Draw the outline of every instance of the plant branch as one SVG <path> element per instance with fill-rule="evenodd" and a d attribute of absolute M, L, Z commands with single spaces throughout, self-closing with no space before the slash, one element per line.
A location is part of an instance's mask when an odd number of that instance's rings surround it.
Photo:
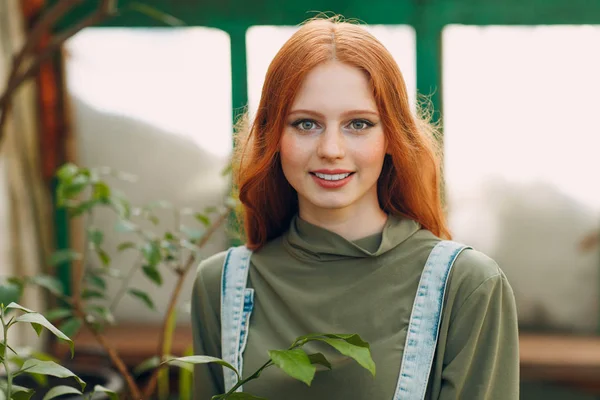
<path fill-rule="evenodd" d="M 170 300 L 166 314 L 163 322 L 159 340 L 157 354 L 161 360 L 163 357 L 163 349 L 168 327 L 168 323 L 171 315 L 174 311 L 178 302 L 179 296 L 188 273 L 191 268 L 195 263 L 196 257 L 193 252 L 188 258 L 182 269 L 177 269 L 178 278 Z M 203 247 L 220 226 L 226 221 L 231 210 L 227 208 L 210 227 L 196 245 L 199 247 Z M 155 392 L 158 375 L 160 368 L 156 368 L 153 372 L 144 391 L 145 398 L 149 398 Z"/>
<path fill-rule="evenodd" d="M 20 85 L 37 74 L 40 66 L 54 55 L 68 39 L 83 29 L 96 24 L 109 16 L 116 15 L 116 4 L 114 0 L 101 0 L 96 10 L 76 24 L 53 38 L 48 46 L 40 53 L 34 56 L 33 60 L 25 71 L 20 73 L 25 60 L 35 49 L 44 34 L 51 31 L 51 29 L 56 22 L 76 5 L 83 2 L 83 0 L 62 0 L 55 4 L 38 22 L 27 37 L 26 42 L 21 50 L 15 57 L 5 90 L 0 97 L 0 149 L 2 145 L 4 134 L 4 127 L 8 118 L 12 97 Z"/>
<path fill-rule="evenodd" d="M 141 391 L 125 364 L 114 348 L 110 344 L 106 338 L 99 332 L 87 321 L 86 316 L 82 309 L 79 306 L 75 308 L 75 313 L 84 323 L 86 327 L 90 330 L 97 341 L 104 349 L 107 352 L 110 359 L 121 375 L 125 378 L 128 388 L 128 389 L 134 400 L 141 400 L 145 398 L 142 396 Z"/>
<path fill-rule="evenodd" d="M 74 263 L 75 267 L 72 275 L 73 291 L 72 302 L 77 307 L 79 307 L 81 303 L 81 290 L 83 281 L 84 273 L 87 263 L 89 251 L 89 227 L 92 226 L 93 220 L 93 213 L 90 209 L 87 214 L 87 224 L 84 225 L 84 233 L 82 255 L 82 259 Z"/>
<path fill-rule="evenodd" d="M 2 361 L 4 365 L 5 369 L 7 383 L 6 392 L 6 397 L 11 400 L 12 396 L 12 379 L 13 377 L 11 373 L 7 355 L 8 341 L 7 334 L 8 336 L 8 324 L 5 324 L 4 316 L 5 312 L 4 306 L 3 304 L 0 313 L 0 320 L 2 324 L 3 332 L 4 335 L 3 340 L 4 349 L 1 351 L 3 352 L 2 357 Z"/>
<path fill-rule="evenodd" d="M 113 300 L 110 305 L 110 311 L 114 313 L 117 306 L 120 301 L 125 294 L 128 287 L 136 271 L 138 271 L 142 264 L 142 256 L 140 256 L 134 265 L 130 269 L 126 277 L 122 281 L 119 291 L 115 296 Z"/>
<path fill-rule="evenodd" d="M 257 371 L 247 378 L 242 380 L 242 379 L 238 380 L 238 381 L 231 390 L 226 393 L 223 398 L 223 399 L 227 399 L 229 395 L 233 394 L 238 388 L 242 386 L 246 383 L 259 377 L 263 370 L 273 365 L 275 365 L 274 364 L 270 358 L 266 363 L 261 366 Z"/>

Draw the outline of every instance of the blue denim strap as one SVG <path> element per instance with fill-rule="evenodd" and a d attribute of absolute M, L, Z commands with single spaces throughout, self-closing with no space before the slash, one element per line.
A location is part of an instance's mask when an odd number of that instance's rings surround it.
<path fill-rule="evenodd" d="M 432 249 L 421 276 L 410 319 L 401 367 L 396 390 L 393 400 L 423 400 L 425 396 L 438 338 L 447 281 L 454 262 L 457 257 L 467 246 L 451 241 L 441 241 Z"/>
<path fill-rule="evenodd" d="M 243 359 L 242 355 L 245 348 L 250 315 L 253 307 L 254 289 L 246 288 L 250 261 L 251 251 L 244 246 L 229 248 L 223 267 L 221 286 L 221 358 L 236 368 L 242 376 Z M 223 366 L 225 392 L 229 391 L 237 382 L 237 375 L 230 369 Z M 235 391 L 242 391 L 241 387 Z"/>

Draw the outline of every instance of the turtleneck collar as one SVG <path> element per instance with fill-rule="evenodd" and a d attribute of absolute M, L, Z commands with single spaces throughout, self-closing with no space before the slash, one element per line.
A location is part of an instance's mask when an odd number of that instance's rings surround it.
<path fill-rule="evenodd" d="M 330 261 L 348 258 L 355 258 L 376 257 L 383 254 L 399 245 L 419 230 L 421 225 L 410 219 L 389 215 L 382 232 L 354 241 L 350 241 L 333 232 L 307 222 L 297 215 L 291 220 L 290 228 L 283 238 L 283 243 L 288 251 L 297 258 L 309 261 Z M 380 238 L 379 246 L 369 246 L 365 244 L 372 243 Z M 372 252 L 366 249 L 377 249 Z"/>

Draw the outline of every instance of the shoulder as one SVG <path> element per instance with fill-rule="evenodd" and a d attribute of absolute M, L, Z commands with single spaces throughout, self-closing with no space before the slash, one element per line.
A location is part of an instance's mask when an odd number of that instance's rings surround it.
<path fill-rule="evenodd" d="M 211 306 L 213 308 L 220 307 L 221 288 L 221 276 L 224 262 L 227 255 L 227 251 L 222 251 L 211 256 L 201 261 L 197 268 L 194 283 L 192 297 L 196 300 Z"/>
<path fill-rule="evenodd" d="M 460 309 L 466 302 L 476 294 L 482 298 L 490 298 L 498 293 L 495 289 L 501 286 L 505 286 L 512 291 L 504 274 L 497 262 L 482 252 L 474 249 L 469 248 L 462 251 L 458 256 L 455 261 L 450 277 L 447 290 L 448 300 L 451 303 L 454 310 Z"/>
<path fill-rule="evenodd" d="M 196 280 L 208 283 L 212 285 L 220 282 L 223 265 L 227 256 L 228 251 L 222 251 L 211 256 L 205 259 L 200 262 L 197 268 L 196 275 Z"/>
<path fill-rule="evenodd" d="M 493 279 L 501 278 L 503 274 L 498 264 L 491 258 L 485 254 L 477 250 L 471 248 L 467 248 L 458 255 L 453 266 L 452 275 L 453 285 L 461 285 L 461 290 L 468 292 L 472 291 L 488 280 Z"/>

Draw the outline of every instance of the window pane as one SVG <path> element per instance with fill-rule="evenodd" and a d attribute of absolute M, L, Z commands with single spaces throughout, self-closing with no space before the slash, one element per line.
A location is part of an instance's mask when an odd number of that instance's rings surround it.
<path fill-rule="evenodd" d="M 68 42 L 66 74 L 69 99 L 71 103 L 79 163 L 88 166 L 107 166 L 137 175 L 137 183 L 111 182 L 129 196 L 135 205 L 143 205 L 156 200 L 168 200 L 178 207 L 190 207 L 199 211 L 205 206 L 221 204 L 229 186 L 228 179 L 220 175 L 227 162 L 232 148 L 230 39 L 226 33 L 215 29 L 197 28 L 173 29 L 97 29 L 87 29 Z M 137 299 L 125 297 L 117 315 L 131 320 L 161 320 L 176 275 L 163 270 L 164 285 L 159 290 L 142 274 L 133 279 L 133 286 L 153 294 L 158 312 L 147 311 Z M 138 261 L 134 252 L 115 252 L 117 244 L 128 239 L 124 234 L 111 234 L 106 237 L 106 248 L 115 266 L 127 270 Z M 115 219 L 112 213 L 97 213 L 94 223 L 106 232 L 113 232 Z M 162 231 L 179 228 L 171 210 L 158 210 Z M 225 234 L 220 231 L 206 250 L 207 254 L 219 251 L 227 245 Z M 189 298 L 193 277 L 187 281 L 182 298 Z M 180 222 L 191 227 L 200 227 L 190 216 Z M 182 321 L 189 321 L 189 315 L 178 313 Z M 116 285 L 111 285 L 111 291 L 116 292 Z"/>
<path fill-rule="evenodd" d="M 597 94 L 600 90 L 600 58 L 594 50 L 600 43 L 600 28 L 589 26 L 476 27 L 471 26 L 449 26 L 443 33 L 444 128 L 448 197 L 451 227 L 457 240 L 470 243 L 497 260 L 514 287 L 522 326 L 544 329 L 594 330 L 598 324 L 599 248 L 593 237 L 599 226 L 600 192 L 598 173 L 600 169 L 600 134 L 595 121 L 600 103 Z"/>

